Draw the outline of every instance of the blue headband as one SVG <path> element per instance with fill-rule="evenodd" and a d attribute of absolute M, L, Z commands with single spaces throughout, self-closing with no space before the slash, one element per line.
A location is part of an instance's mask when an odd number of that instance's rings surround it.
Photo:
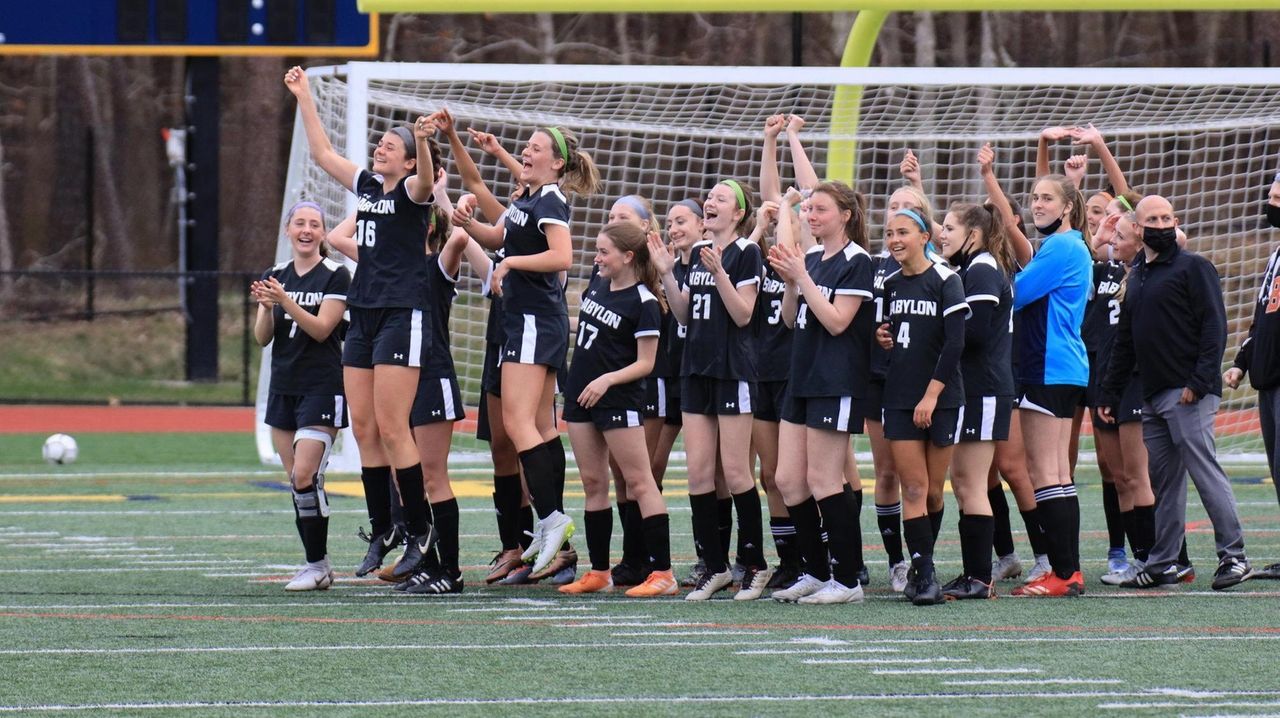
<path fill-rule="evenodd" d="M 649 221 L 652 215 L 649 209 L 645 207 L 643 202 L 636 195 L 629 195 L 622 197 L 615 201 L 614 206 L 622 205 L 633 209 L 640 217 L 644 221 Z"/>
<path fill-rule="evenodd" d="M 676 206 L 683 206 L 689 209 L 700 219 L 704 217 L 704 211 L 702 205 L 693 199 L 685 199 L 678 202 Z"/>
<path fill-rule="evenodd" d="M 324 224 L 324 211 L 317 203 L 310 201 L 303 200 L 296 203 L 289 209 L 286 216 L 285 223 L 288 224 L 292 219 L 295 213 L 300 209 L 313 209 L 320 214 L 322 225 Z"/>
<path fill-rule="evenodd" d="M 915 221 L 920 227 L 922 231 L 928 233 L 930 230 L 926 222 L 920 214 L 909 208 L 905 208 L 899 210 L 894 213 L 894 216 L 907 216 Z"/>

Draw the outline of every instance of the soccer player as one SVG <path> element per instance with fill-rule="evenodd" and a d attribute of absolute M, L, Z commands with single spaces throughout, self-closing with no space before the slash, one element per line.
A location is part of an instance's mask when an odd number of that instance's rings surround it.
<path fill-rule="evenodd" d="M 1242 344 L 1231 367 L 1224 375 L 1225 383 L 1235 390 L 1247 374 L 1254 389 L 1259 392 L 1259 417 L 1272 480 L 1280 500 L 1280 455 L 1277 451 L 1277 440 L 1280 436 L 1280 350 L 1280 248 L 1271 256 L 1261 282 L 1253 318 L 1246 339 Z M 1267 222 L 1272 228 L 1280 229 L 1280 173 L 1277 173 L 1269 189 L 1264 209 Z M 1255 572 L 1256 578 L 1280 579 L 1280 563 L 1273 563 Z"/>
<path fill-rule="evenodd" d="M 902 268 L 885 280 L 885 321 L 876 331 L 877 342 L 890 351 L 886 387 L 882 422 L 902 489 L 902 529 L 911 557 L 912 577 L 903 593 L 914 605 L 921 606 L 945 602 L 933 564 L 933 548 L 937 537 L 929 513 L 929 498 L 941 494 L 960 424 L 960 411 L 964 404 L 964 388 L 960 374 L 960 358 L 964 348 L 964 320 L 968 311 L 961 276 L 925 255 L 933 222 L 914 209 L 900 209 L 891 216 L 884 232 L 889 252 Z"/>
<path fill-rule="evenodd" d="M 966 321 L 961 368 L 965 397 L 958 443 L 951 460 L 951 480 L 961 514 L 959 529 L 963 566 L 961 574 L 941 588 L 948 599 L 994 598 L 992 563 L 994 524 L 987 485 L 994 458 L 995 442 L 1008 439 L 1014 391 L 1011 360 L 1012 342 L 1012 295 L 1010 277 L 1017 264 L 1001 224 L 990 210 L 975 204 L 955 204 L 943 219 L 939 242 L 943 255 L 960 272 L 970 313 Z"/>
<path fill-rule="evenodd" d="M 850 432 L 860 432 L 868 393 L 866 386 L 874 315 L 872 265 L 868 252 L 865 201 L 844 183 L 819 183 L 808 200 L 807 223 L 818 245 L 806 250 L 797 241 L 788 218 L 801 196 L 790 191 L 784 200 L 778 243 L 770 252 L 769 262 L 786 283 L 780 315 L 794 331 L 786 393 L 779 430 L 777 484 L 795 528 L 804 571 L 790 587 L 773 592 L 775 601 L 821 604 L 858 602 L 864 598 L 859 576 L 863 564 L 860 522 L 853 490 L 843 479 Z M 829 543 L 824 547 L 821 534 L 825 527 Z"/>
<path fill-rule="evenodd" d="M 524 188 L 503 214 L 501 227 L 474 220 L 470 207 L 459 206 L 453 220 L 487 249 L 505 249 L 505 257 L 492 274 L 491 286 L 503 299 L 505 340 L 501 357 L 502 421 L 519 454 L 525 480 L 538 520 L 531 543 L 521 557 L 533 560 L 530 578 L 540 577 L 566 545 L 575 525 L 563 511 L 565 455 L 552 412 L 557 372 L 567 358 L 568 320 L 562 275 L 573 264 L 569 220 L 570 212 L 566 193 L 591 194 L 599 187 L 599 174 L 589 155 L 579 149 L 579 139 L 565 128 L 547 127 L 533 131 L 524 149 L 519 180 Z"/>
<path fill-rule="evenodd" d="M 313 202 L 298 202 L 286 214 L 285 231 L 292 247 L 292 260 L 273 267 L 251 286 L 251 294 L 258 303 L 253 335 L 260 346 L 272 346 L 271 376 L 265 421 L 271 428 L 272 442 L 289 477 L 295 511 L 295 522 L 304 548 L 306 564 L 284 587 L 290 591 L 323 590 L 333 585 L 333 574 L 327 552 L 329 506 L 323 484 L 325 467 L 337 430 L 345 426 L 347 419 L 342 380 L 340 328 L 351 278 L 346 266 L 325 257 L 321 245 L 325 232 L 323 210 Z"/>
<path fill-rule="evenodd" d="M 595 266 L 599 269 L 582 297 L 574 354 L 565 388 L 566 404 L 564 414 L 586 496 L 584 522 L 592 569 L 572 583 L 559 587 L 562 593 L 575 594 L 613 590 L 609 553 L 613 513 L 609 503 L 609 465 L 612 458 L 626 484 L 626 495 L 632 500 L 639 515 L 647 561 L 653 568 L 642 583 L 626 592 L 633 597 L 674 595 L 679 589 L 670 567 L 669 520 L 663 498 L 652 475 L 642 420 L 645 378 L 651 371 L 658 348 L 662 309 L 657 292 L 659 279 L 648 253 L 648 233 L 631 222 L 612 222 L 597 236 Z"/>
<path fill-rule="evenodd" d="M 651 253 L 661 273 L 664 288 L 672 313 L 689 328 L 682 365 L 682 407 L 695 542 L 700 543 L 706 570 L 686 600 L 707 600 L 734 582 L 719 532 L 715 485 L 717 453 L 738 514 L 738 557 L 746 567 L 740 590 L 758 594 L 768 582 L 771 573 L 762 552 L 761 502 L 749 464 L 755 370 L 750 331 L 764 262 L 758 246 L 739 233 L 750 228 L 752 216 L 751 192 L 741 182 L 726 178 L 711 189 L 704 204 L 704 227 L 711 238 L 695 244 L 685 287 L 677 285 L 673 271 L 674 260 L 656 237 L 650 239 Z"/>
<path fill-rule="evenodd" d="M 392 574 L 397 579 L 407 578 L 435 543 L 436 535 L 428 516 L 421 464 L 408 421 L 418 380 L 426 318 L 422 305 L 428 269 L 422 257 L 437 175 L 428 147 L 435 128 L 426 116 L 417 118 L 412 129 L 396 126 L 383 134 L 373 155 L 373 171 L 363 170 L 334 150 L 323 128 L 304 72 L 296 66 L 287 71 L 284 82 L 297 99 L 312 158 L 319 167 L 358 196 L 356 241 L 363 251 L 349 290 L 350 323 L 343 347 L 344 383 L 362 463 L 362 477 L 372 530 L 368 552 L 355 573 L 360 577 L 380 566 L 385 555 L 401 542 L 400 530 L 391 522 L 390 478 L 393 470 L 409 535 L 404 538 L 408 549 Z"/>

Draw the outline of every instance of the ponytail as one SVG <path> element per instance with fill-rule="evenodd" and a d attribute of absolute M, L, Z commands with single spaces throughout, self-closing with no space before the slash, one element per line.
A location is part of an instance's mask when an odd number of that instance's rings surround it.
<path fill-rule="evenodd" d="M 579 148 L 579 140 L 575 134 L 563 127 L 549 127 L 544 130 L 552 139 L 552 151 L 554 156 L 565 163 L 560 173 L 560 186 L 566 192 L 587 196 L 595 193 L 599 190 L 601 183 L 599 171 L 589 154 Z"/>

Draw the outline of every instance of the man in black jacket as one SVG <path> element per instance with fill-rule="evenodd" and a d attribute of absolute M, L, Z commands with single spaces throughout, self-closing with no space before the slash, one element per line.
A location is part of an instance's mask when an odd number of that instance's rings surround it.
<path fill-rule="evenodd" d="M 1264 272 L 1247 338 L 1240 347 L 1232 366 L 1223 376 L 1224 382 L 1231 388 L 1237 388 L 1247 373 L 1253 388 L 1259 392 L 1259 419 L 1271 477 L 1280 499 L 1280 454 L 1276 453 L 1280 430 L 1276 420 L 1280 417 L 1280 248 L 1271 256 Z M 1271 227 L 1280 228 L 1280 172 L 1270 186 L 1264 210 Z M 1274 563 L 1256 572 L 1258 577 L 1280 579 L 1280 563 Z"/>
<path fill-rule="evenodd" d="M 1181 249 L 1176 242 L 1177 218 L 1169 201 L 1155 195 L 1144 198 L 1136 208 L 1136 219 L 1143 236 L 1144 252 L 1129 272 L 1114 349 L 1102 389 L 1101 415 L 1107 421 L 1128 378 L 1136 365 L 1143 392 L 1143 434 L 1149 457 L 1149 473 L 1156 500 L 1156 538 L 1145 569 L 1121 586 L 1144 588 L 1176 583 L 1176 561 L 1185 530 L 1186 478 L 1188 471 L 1214 528 L 1219 563 L 1212 585 L 1215 590 L 1227 589 L 1251 577 L 1252 571 L 1244 553 L 1243 533 L 1229 479 L 1217 461 L 1213 427 L 1222 393 L 1220 369 L 1226 341 L 1225 309 L 1217 271 L 1207 259 Z"/>

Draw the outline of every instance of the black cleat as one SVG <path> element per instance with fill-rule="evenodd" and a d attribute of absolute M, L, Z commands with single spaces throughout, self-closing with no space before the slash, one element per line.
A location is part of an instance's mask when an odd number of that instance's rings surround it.
<path fill-rule="evenodd" d="M 914 566 L 908 569 L 907 576 L 907 582 L 902 592 L 903 596 L 909 601 L 914 601 L 917 591 L 917 574 Z"/>
<path fill-rule="evenodd" d="M 651 566 L 637 566 L 623 561 L 616 565 L 611 570 L 611 575 L 614 586 L 636 586 L 642 584 L 653 570 Z"/>
<path fill-rule="evenodd" d="M 766 586 L 767 589 L 783 589 L 788 588 L 798 580 L 801 572 L 798 566 L 784 563 L 778 565 Z"/>
<path fill-rule="evenodd" d="M 695 587 L 700 581 L 702 577 L 706 572 L 706 565 L 704 559 L 700 558 L 691 569 L 689 574 L 682 580 L 681 585 L 684 587 Z"/>
<path fill-rule="evenodd" d="M 936 571 L 931 559 L 915 559 L 912 564 L 915 571 L 915 580 L 909 585 L 914 585 L 914 590 L 911 599 L 913 605 L 920 606 L 941 604 L 946 600 L 936 578 Z M 917 560 L 920 565 L 916 566 Z"/>
<path fill-rule="evenodd" d="M 397 527 L 393 526 L 386 531 L 375 536 L 369 536 L 362 527 L 358 532 L 358 536 L 370 545 L 363 560 L 355 571 L 355 576 L 363 577 L 381 566 L 383 561 L 388 554 L 402 543 L 404 538 Z"/>
<path fill-rule="evenodd" d="M 412 584 L 406 588 L 406 593 L 426 595 L 435 595 L 458 594 L 462 593 L 464 586 L 461 576 L 454 577 L 450 571 L 443 571 L 427 575 L 424 579 Z M 415 574 L 415 578 L 422 574 Z"/>
<path fill-rule="evenodd" d="M 870 574 L 867 566 L 863 564 L 857 575 L 859 585 L 865 589 L 870 584 Z"/>
<path fill-rule="evenodd" d="M 989 599 L 995 598 L 996 594 L 992 583 L 985 583 L 968 575 L 961 575 L 942 587 L 942 592 L 946 600 Z"/>
<path fill-rule="evenodd" d="M 1254 578 L 1259 579 L 1263 579 L 1280 580 L 1280 563 L 1274 563 L 1254 571 Z"/>
<path fill-rule="evenodd" d="M 394 579 L 402 581 L 417 572 L 418 567 L 432 549 L 438 538 L 438 534 L 432 524 L 428 524 L 425 533 L 417 536 L 407 536 L 406 550 L 392 573 Z"/>
<path fill-rule="evenodd" d="M 1225 590 L 1253 577 L 1253 572 L 1249 563 L 1246 559 L 1227 558 L 1220 563 L 1215 573 L 1211 586 L 1215 590 Z"/>

